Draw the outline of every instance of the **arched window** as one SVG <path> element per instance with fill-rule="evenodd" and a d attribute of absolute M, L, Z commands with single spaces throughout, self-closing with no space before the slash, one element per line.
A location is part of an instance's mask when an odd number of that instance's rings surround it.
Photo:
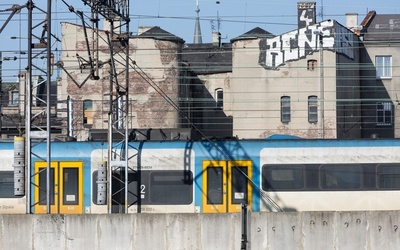
<path fill-rule="evenodd" d="M 215 90 L 215 97 L 216 105 L 217 107 L 222 109 L 223 107 L 223 90 L 222 88 L 218 88 L 216 89 Z"/>

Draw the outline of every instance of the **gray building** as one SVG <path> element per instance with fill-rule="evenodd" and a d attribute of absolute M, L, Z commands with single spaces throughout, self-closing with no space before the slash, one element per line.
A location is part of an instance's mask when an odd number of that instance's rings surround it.
<path fill-rule="evenodd" d="M 398 66 L 400 63 L 400 14 L 391 15 L 389 14 L 382 15 L 378 14 L 374 11 L 370 11 L 363 20 L 360 25 L 360 37 L 362 38 L 364 47 L 361 48 L 361 53 L 362 67 L 360 71 L 360 75 L 362 86 L 361 96 L 362 104 L 362 137 L 366 138 L 370 137 L 395 138 L 400 138 L 400 115 L 395 111 L 398 109 L 400 93 L 400 70 Z"/>
<path fill-rule="evenodd" d="M 232 99 L 233 133 L 242 138 L 264 138 L 274 134 L 288 134 L 306 138 L 360 138 L 360 86 L 358 68 L 360 64 L 359 55 L 359 39 L 352 31 L 333 20 L 327 20 L 322 22 L 306 26 L 274 37 L 244 36 L 232 40 L 233 70 L 231 83 Z"/>

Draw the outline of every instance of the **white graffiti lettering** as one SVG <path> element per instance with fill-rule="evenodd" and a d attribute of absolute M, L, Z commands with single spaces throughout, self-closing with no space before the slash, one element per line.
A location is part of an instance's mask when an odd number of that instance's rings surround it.
<path fill-rule="evenodd" d="M 319 50 L 320 42 L 322 38 L 322 48 L 330 50 L 343 54 L 352 59 L 354 58 L 354 34 L 344 27 L 330 20 L 304 28 L 292 31 L 270 39 L 266 39 L 260 43 L 260 50 L 262 54 L 260 56 L 260 64 L 268 68 L 276 68 L 283 65 L 287 62 L 301 59 Z M 318 33 L 313 31 L 317 30 L 321 31 Z"/>

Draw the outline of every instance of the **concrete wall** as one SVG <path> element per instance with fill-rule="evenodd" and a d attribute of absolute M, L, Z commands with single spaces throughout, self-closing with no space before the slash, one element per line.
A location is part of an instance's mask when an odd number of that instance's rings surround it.
<path fill-rule="evenodd" d="M 241 249 L 241 214 L 234 214 L 117 214 L 109 215 L 2 215 L 0 225 L 0 249 L 139 249 L 143 250 L 150 249 L 224 249 Z M 400 211 L 388 211 L 386 212 L 318 212 L 284 213 L 254 213 L 249 215 L 249 240 L 248 249 L 277 249 L 281 250 L 300 249 L 396 249 L 400 244 Z"/>

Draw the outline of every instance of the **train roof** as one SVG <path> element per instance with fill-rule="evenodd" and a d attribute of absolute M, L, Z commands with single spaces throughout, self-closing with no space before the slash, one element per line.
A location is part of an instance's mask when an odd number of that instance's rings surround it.
<path fill-rule="evenodd" d="M 289 147 L 311 147 L 322 146 L 326 147 L 331 146 L 400 146 L 400 139 L 305 139 L 293 136 L 289 136 L 277 135 L 278 136 L 273 136 L 263 139 L 214 139 L 192 140 L 150 140 L 134 141 L 128 142 L 133 145 L 135 144 L 164 145 L 184 145 L 190 143 L 198 143 L 203 144 L 208 142 L 218 144 L 226 143 L 235 144 L 259 144 L 268 147 L 272 146 Z M 106 147 L 108 142 L 96 141 L 52 141 L 51 144 L 62 145 L 68 144 L 75 145 L 87 145 L 93 147 Z M 13 139 L 0 139 L 0 145 L 13 144 Z"/>

